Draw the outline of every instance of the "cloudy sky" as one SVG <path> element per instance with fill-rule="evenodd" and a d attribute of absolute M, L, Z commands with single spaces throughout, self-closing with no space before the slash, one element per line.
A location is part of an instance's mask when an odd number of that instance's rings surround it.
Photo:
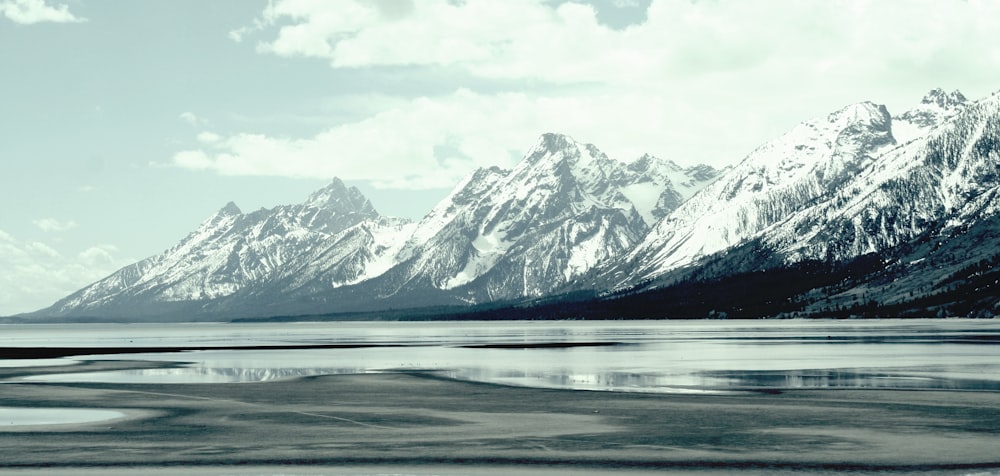
<path fill-rule="evenodd" d="M 755 146 L 800 122 L 865 99 L 885 104 L 895 113 L 907 110 L 931 88 L 960 89 L 972 99 L 1000 90 L 1000 2 L 969 0 L 796 1 L 774 0 L 468 0 L 266 1 L 236 0 L 0 0 L 0 315 L 36 310 L 124 265 L 167 249 L 231 199 L 246 211 L 300 201 L 335 176 L 361 188 L 383 214 L 418 218 L 464 176 L 481 165 L 513 165 L 542 132 L 564 132 L 626 162 L 647 152 L 685 164 L 708 163 L 720 166 L 736 163 Z"/>

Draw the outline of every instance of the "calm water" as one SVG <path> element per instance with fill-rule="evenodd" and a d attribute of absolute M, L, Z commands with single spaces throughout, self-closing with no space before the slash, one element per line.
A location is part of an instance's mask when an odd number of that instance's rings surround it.
<path fill-rule="evenodd" d="M 43 425 L 83 423 L 111 420 L 126 417 L 125 413 L 111 410 L 68 408 L 39 408 L 5 407 L 0 406 L 0 431 L 10 427 Z"/>
<path fill-rule="evenodd" d="M 281 345 L 343 345 L 357 348 L 270 350 L 208 350 L 118 355 L 91 355 L 58 359 L 0 360 L 0 367 L 65 365 L 84 360 L 139 360 L 181 362 L 176 368 L 106 372 L 83 372 L 25 377 L 29 380 L 186 383 L 193 382 L 243 382 L 282 379 L 311 375 L 419 370 L 433 370 L 454 378 L 525 386 L 637 392 L 735 392 L 788 388 L 860 388 L 864 387 L 1000 391 L 1000 320 L 770 321 L 607 321 L 416 323 L 382 322 L 263 324 L 82 325 L 0 325 L 0 347 L 215 347 Z"/>

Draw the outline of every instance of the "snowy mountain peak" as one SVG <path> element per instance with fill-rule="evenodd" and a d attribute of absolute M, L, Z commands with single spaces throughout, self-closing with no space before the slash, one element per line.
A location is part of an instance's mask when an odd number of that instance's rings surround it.
<path fill-rule="evenodd" d="M 706 164 L 699 165 L 693 166 L 685 170 L 686 174 L 695 182 L 700 182 L 702 183 L 712 181 L 721 174 L 725 170 L 720 170 Z"/>
<path fill-rule="evenodd" d="M 946 93 L 942 88 L 935 88 L 926 94 L 922 99 L 921 104 L 933 104 L 943 109 L 950 109 L 956 106 L 966 103 L 967 99 L 960 91 L 956 90 L 950 93 Z"/>
<path fill-rule="evenodd" d="M 854 127 L 871 127 L 882 130 L 888 129 L 891 122 L 891 118 L 886 107 L 869 101 L 865 101 L 847 106 L 838 111 L 831 113 L 827 118 L 827 120 L 833 128 L 844 130 Z"/>
<path fill-rule="evenodd" d="M 230 201 L 222 208 L 217 212 L 216 216 L 221 216 L 225 217 L 236 216 L 243 214 L 241 210 L 233 201 Z"/>
<path fill-rule="evenodd" d="M 540 167 L 547 169 L 552 169 L 562 164 L 571 169 L 585 169 L 595 162 L 605 163 L 611 160 L 593 144 L 585 144 L 578 142 L 568 135 L 555 133 L 547 133 L 540 136 L 534 147 L 531 148 L 524 158 L 515 168 L 515 175 L 530 170 L 532 174 L 538 172 Z"/>
<path fill-rule="evenodd" d="M 509 170 L 494 167 L 475 170 L 418 223 L 379 216 L 359 190 L 336 179 L 301 203 L 245 213 L 229 202 L 173 248 L 125 268 L 60 301 L 38 315 L 172 319 L 321 314 L 346 311 L 493 302 L 545 296 L 568 289 L 614 290 L 623 286 L 656 286 L 677 279 L 706 279 L 810 260 L 832 264 L 914 243 L 936 248 L 956 243 L 967 224 L 996 219 L 1000 210 L 1000 94 L 971 103 L 960 93 L 935 89 L 903 115 L 891 117 L 883 105 L 861 102 L 802 123 L 751 152 L 737 165 L 720 171 L 705 165 L 687 167 L 648 153 L 630 162 L 610 158 L 595 147 L 562 134 L 542 134 L 518 165 Z M 940 274 L 978 278 L 928 259 L 919 289 L 899 279 L 899 289 L 928 296 Z M 972 258 L 995 268 L 996 248 L 979 236 L 968 244 Z M 924 256 L 903 250 L 908 259 L 878 264 L 898 267 L 924 262 Z M 981 282 L 988 293 L 995 291 L 993 277 Z"/>
<path fill-rule="evenodd" d="M 509 171 L 493 166 L 488 168 L 480 168 L 467 176 L 463 181 L 459 183 L 447 197 L 440 202 L 417 224 L 398 256 L 399 261 L 405 261 L 412 257 L 415 251 L 430 240 L 460 214 L 480 200 L 488 196 L 490 190 L 501 180 L 508 175 Z"/>
<path fill-rule="evenodd" d="M 366 215 L 377 215 L 376 211 L 367 198 L 355 187 L 348 187 L 338 178 L 334 178 L 330 184 L 310 195 L 303 205 L 310 207 L 320 208 L 343 213 L 360 213 Z"/>
<path fill-rule="evenodd" d="M 594 145 L 581 143 L 564 134 L 549 133 L 541 135 L 522 160 L 510 171 L 494 168 L 476 170 L 420 222 L 398 257 L 402 264 L 393 280 L 409 286 L 420 283 L 461 295 L 472 301 L 542 295 L 563 285 L 602 263 L 625 252 L 640 239 L 646 229 L 705 184 L 674 163 L 647 155 L 632 163 L 611 159 Z"/>
<path fill-rule="evenodd" d="M 892 119 L 886 107 L 869 102 L 855 104 L 839 112 L 847 117 L 845 121 L 834 126 L 842 128 L 837 138 L 837 146 L 841 148 L 849 148 L 848 152 L 852 154 L 863 154 L 870 153 L 886 145 L 894 144 L 895 141 L 891 133 Z"/>
<path fill-rule="evenodd" d="M 718 176 L 721 171 L 707 164 L 700 164 L 688 167 L 684 167 L 669 159 L 663 159 L 647 152 L 637 159 L 627 164 L 627 169 L 631 172 L 645 174 L 664 175 L 668 177 L 667 183 L 682 188 L 678 190 L 685 199 Z"/>
<path fill-rule="evenodd" d="M 573 138 L 567 135 L 558 133 L 544 133 L 539 138 L 536 144 L 527 155 L 527 157 L 534 157 L 539 151 L 543 154 L 546 152 L 555 152 L 578 146 L 578 144 Z"/>
<path fill-rule="evenodd" d="M 234 202 L 230 201 L 223 207 L 210 217 L 203 221 L 196 233 L 206 230 L 213 230 L 217 228 L 229 226 L 240 218 L 243 214 L 241 210 Z"/>
<path fill-rule="evenodd" d="M 869 153 L 883 146 L 894 143 L 891 131 L 892 120 L 885 106 L 867 102 L 862 102 L 847 106 L 826 116 L 801 123 L 782 136 L 759 147 L 748 155 L 733 171 L 731 177 L 739 177 L 731 186 L 732 193 L 741 190 L 754 193 L 767 189 L 780 188 L 814 174 L 818 170 L 829 167 L 839 168 L 845 154 L 853 157 L 860 153 Z"/>
<path fill-rule="evenodd" d="M 805 207 L 827 190 L 838 187 L 894 143 L 891 128 L 892 121 L 886 108 L 869 101 L 850 105 L 832 113 L 800 124 L 785 134 L 758 147 L 739 164 L 683 202 L 653 228 L 626 259 L 641 279 L 653 278 L 669 270 L 692 263 L 700 257 L 720 251 L 736 244 L 779 222 L 792 213 Z"/>
<path fill-rule="evenodd" d="M 957 114 L 967 107 L 968 101 L 962 93 L 956 90 L 951 93 L 947 93 L 940 88 L 936 88 L 925 95 L 919 104 L 912 109 L 894 118 L 893 129 L 893 134 L 899 144 L 904 144 L 924 136 L 931 130 Z"/>
<path fill-rule="evenodd" d="M 656 156 L 647 153 L 632 162 L 628 164 L 628 169 L 638 173 L 644 173 L 649 171 L 658 169 L 662 170 L 679 171 L 683 170 L 681 166 L 670 160 L 666 159 L 662 159 Z"/>

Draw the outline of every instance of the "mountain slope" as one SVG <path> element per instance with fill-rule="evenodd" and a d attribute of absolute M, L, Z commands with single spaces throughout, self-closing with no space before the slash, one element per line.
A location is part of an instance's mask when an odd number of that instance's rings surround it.
<path fill-rule="evenodd" d="M 475 171 L 419 223 L 380 216 L 358 190 L 337 180 L 311 195 L 307 202 L 244 214 L 233 203 L 226 206 L 173 248 L 123 269 L 38 313 L 53 316 L 89 316 L 180 319 L 314 313 L 513 299 L 546 294 L 606 261 L 628 251 L 657 218 L 665 215 L 718 174 L 707 165 L 687 169 L 649 155 L 627 164 L 609 158 L 592 145 L 578 143 L 566 136 L 546 133 L 517 166 L 509 171 L 494 167 Z"/>
<path fill-rule="evenodd" d="M 380 216 L 360 193 L 337 180 L 302 203 L 244 214 L 233 204 L 227 205 L 172 249 L 123 269 L 35 314 L 43 316 L 178 320 L 327 314 L 436 306 L 520 303 L 511 316 L 556 317 L 734 317 L 852 315 L 994 315 L 1000 308 L 995 291 L 1000 272 L 1000 223 L 1000 94 L 970 102 L 960 93 L 935 89 L 912 109 L 894 116 L 883 106 L 865 101 L 806 122 L 749 153 L 739 165 L 720 171 L 704 166 L 687 168 L 647 155 L 628 163 L 612 160 L 595 147 L 559 134 L 543 134 L 520 163 L 508 170 L 495 167 L 474 171 L 418 223 Z"/>
<path fill-rule="evenodd" d="M 996 199 L 1000 182 L 1000 156 L 996 146 L 1000 143 L 1000 95 L 963 106 L 961 111 L 931 128 L 927 134 L 882 154 L 877 161 L 858 173 L 850 183 L 830 193 L 809 211 L 793 215 L 779 228 L 767 232 L 765 241 L 786 254 L 793 260 L 805 257 L 829 257 L 840 259 L 889 249 L 930 229 L 934 223 L 944 224 L 945 229 L 970 224 L 996 214 L 998 207 Z"/>
<path fill-rule="evenodd" d="M 339 180 L 334 180 L 330 185 L 314 193 L 303 204 L 265 209 L 245 214 L 233 203 L 229 203 L 176 245 L 160 254 L 126 267 L 56 303 L 40 313 L 55 316 L 69 315 L 88 316 L 132 316 L 137 317 L 184 312 L 197 312 L 207 304 L 236 295 L 247 288 L 265 286 L 290 264 L 324 245 L 332 237 L 367 220 L 377 219 L 379 215 L 368 200 L 354 187 L 348 188 Z M 344 270 L 335 266 L 327 266 L 327 272 L 335 274 Z M 348 276 L 356 270 L 347 266 Z"/>
<path fill-rule="evenodd" d="M 772 248 L 786 254 L 788 262 L 825 255 L 828 250 L 834 258 L 848 258 L 903 242 L 921 231 L 920 220 L 927 221 L 940 204 L 918 194 L 935 194 L 935 180 L 894 185 L 896 177 L 902 180 L 922 176 L 939 176 L 942 172 L 929 167 L 913 167 L 920 150 L 927 149 L 930 137 L 944 137 L 948 124 L 967 123 L 980 107 L 968 107 L 960 93 L 942 96 L 940 91 L 932 91 L 917 108 L 894 120 L 884 107 L 868 102 L 852 105 L 825 117 L 802 123 L 786 134 L 756 149 L 742 162 L 660 222 L 634 250 L 607 275 L 615 286 L 627 286 L 652 279 L 763 234 Z M 847 226 L 837 215 L 853 200 L 869 200 L 868 205 L 852 204 L 856 207 L 893 208 L 895 216 L 906 217 L 912 224 L 892 238 L 874 233 L 871 223 Z M 893 125 L 898 122 L 909 132 L 924 132 L 901 145 L 894 136 Z M 875 193 L 874 189 L 895 187 L 912 188 L 908 195 L 891 196 Z M 836 246 L 845 239 L 845 233 L 866 237 L 841 249 Z M 932 144 L 929 150 L 946 150 L 947 144 Z"/>
<path fill-rule="evenodd" d="M 627 251 L 642 238 L 655 217 L 667 215 L 684 198 L 715 178 L 716 170 L 706 167 L 686 169 L 648 155 L 628 164 L 611 159 L 592 145 L 579 143 L 564 135 L 545 133 L 513 170 L 483 169 L 474 173 L 422 220 L 400 256 L 401 265 L 387 274 L 383 290 L 389 294 L 425 289 L 445 290 L 467 303 L 540 296 L 551 292 L 600 264 Z"/>

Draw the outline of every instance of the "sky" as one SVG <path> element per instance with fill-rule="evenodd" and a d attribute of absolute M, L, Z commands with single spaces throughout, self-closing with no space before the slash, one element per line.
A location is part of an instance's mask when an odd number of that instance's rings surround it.
<path fill-rule="evenodd" d="M 40 309 L 123 266 L 168 249 L 230 200 L 246 211 L 300 202 L 335 176 L 362 190 L 382 214 L 418 219 L 477 166 L 513 166 L 543 132 L 561 132 L 595 145 L 613 158 L 628 162 L 647 152 L 686 165 L 705 163 L 720 167 L 736 163 L 754 148 L 801 122 L 868 99 L 901 114 L 932 88 L 957 89 L 973 100 L 1000 89 L 1000 1 L 984 0 L 362 0 L 138 0 L 0 0 L 0 316 Z"/>

